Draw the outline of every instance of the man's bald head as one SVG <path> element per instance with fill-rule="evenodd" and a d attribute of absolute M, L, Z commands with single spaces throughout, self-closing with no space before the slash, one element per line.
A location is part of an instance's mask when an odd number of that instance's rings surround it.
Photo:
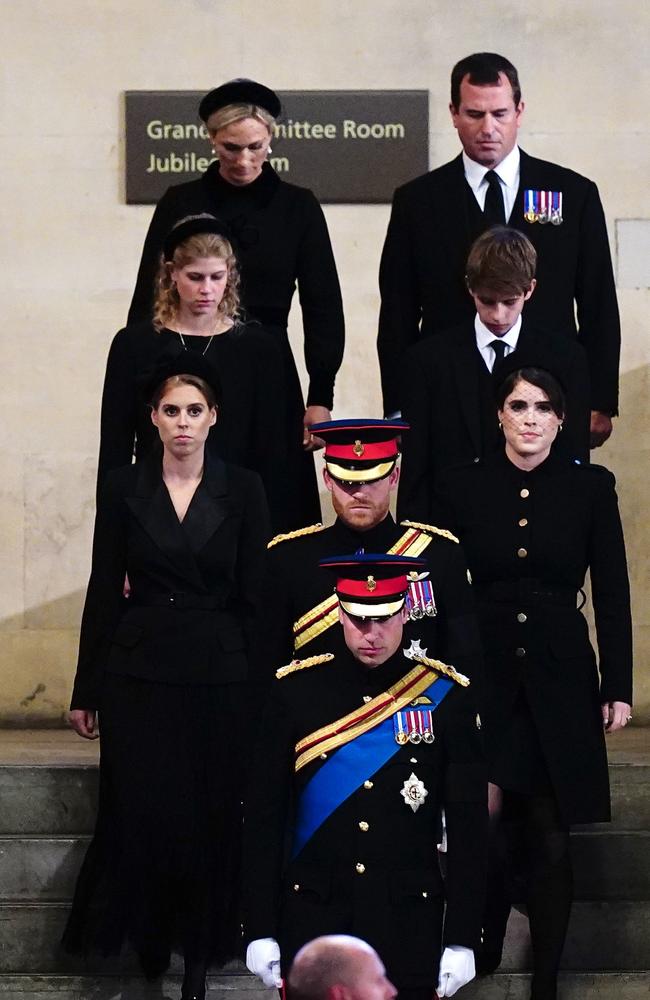
<path fill-rule="evenodd" d="M 363 940 L 348 935 L 331 935 L 317 938 L 305 945 L 296 955 L 288 975 L 287 985 L 290 1000 L 389 1000 L 396 996 L 396 989 L 386 976 L 384 967 L 377 953 Z"/>

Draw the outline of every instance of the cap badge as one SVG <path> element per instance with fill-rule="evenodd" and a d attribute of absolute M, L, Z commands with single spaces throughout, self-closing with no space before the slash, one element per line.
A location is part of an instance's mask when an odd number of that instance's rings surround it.
<path fill-rule="evenodd" d="M 365 449 L 363 443 L 358 439 L 354 442 L 353 450 L 354 454 L 358 457 L 363 456 Z"/>
<path fill-rule="evenodd" d="M 366 587 L 369 592 L 373 592 L 376 590 L 377 584 L 374 578 L 371 574 L 367 579 Z"/>

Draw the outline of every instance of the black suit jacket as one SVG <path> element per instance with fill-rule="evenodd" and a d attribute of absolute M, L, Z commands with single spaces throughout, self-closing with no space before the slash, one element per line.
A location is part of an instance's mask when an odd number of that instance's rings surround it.
<path fill-rule="evenodd" d="M 503 443 L 497 428 L 496 402 L 492 424 L 483 427 L 478 368 L 483 362 L 477 348 L 473 322 L 467 323 L 437 336 L 426 338 L 407 352 L 400 398 L 402 414 L 412 428 L 402 438 L 402 465 L 398 498 L 399 517 L 426 520 L 433 516 L 436 481 L 446 469 L 477 460 Z M 498 379 L 517 368 L 532 364 L 548 369 L 557 375 L 565 390 L 567 409 L 563 430 L 556 439 L 554 450 L 570 459 L 589 460 L 589 382 L 586 358 L 580 344 L 565 337 L 538 331 L 525 319 L 522 325 L 516 349 L 505 360 Z"/>
<path fill-rule="evenodd" d="M 152 455 L 142 462 L 108 474 L 98 505 L 93 545 L 92 568 L 82 620 L 79 656 L 71 707 L 90 709 L 100 706 L 102 676 L 107 671 L 171 683 L 218 684 L 246 679 L 249 655 L 255 652 L 253 647 L 268 535 L 268 516 L 261 482 L 256 474 L 207 456 L 205 471 L 182 523 L 178 520 L 162 477 L 160 456 Z M 125 600 L 122 595 L 125 573 L 129 576 L 131 596 Z"/>
<path fill-rule="evenodd" d="M 538 252 L 537 289 L 527 305 L 527 318 L 543 329 L 557 330 L 572 337 L 577 334 L 587 354 L 591 384 L 591 408 L 612 413 L 617 411 L 620 328 L 613 272 L 603 211 L 596 185 L 583 176 L 555 164 L 531 157 L 521 150 L 520 185 L 509 223 L 529 237 Z M 399 379 L 407 347 L 422 337 L 450 328 L 473 316 L 474 308 L 464 282 L 466 258 L 472 242 L 486 228 L 483 216 L 464 176 L 462 156 L 396 190 L 380 268 L 381 306 L 378 343 L 385 413 L 399 408 Z M 526 189 L 562 191 L 564 222 L 558 226 L 527 222 L 524 218 L 524 193 Z"/>

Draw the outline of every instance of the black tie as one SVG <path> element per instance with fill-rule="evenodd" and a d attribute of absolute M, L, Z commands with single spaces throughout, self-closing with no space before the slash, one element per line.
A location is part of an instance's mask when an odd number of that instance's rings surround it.
<path fill-rule="evenodd" d="M 495 354 L 495 358 L 492 369 L 492 374 L 496 376 L 503 364 L 505 356 L 506 345 L 502 340 L 496 339 L 487 345 L 492 348 Z"/>
<path fill-rule="evenodd" d="M 490 170 L 484 175 L 488 182 L 488 187 L 486 194 L 483 215 L 488 226 L 501 225 L 505 225 L 506 221 L 503 197 L 501 189 L 501 185 L 497 175 L 493 170 Z"/>

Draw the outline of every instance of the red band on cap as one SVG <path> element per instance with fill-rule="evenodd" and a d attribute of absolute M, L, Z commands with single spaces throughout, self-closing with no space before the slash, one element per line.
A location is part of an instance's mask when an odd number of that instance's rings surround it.
<path fill-rule="evenodd" d="M 346 444 L 334 444 L 326 443 L 325 456 L 348 461 L 369 460 L 384 460 L 394 458 L 399 454 L 396 439 L 371 443 L 366 443 L 360 440 Z"/>
<path fill-rule="evenodd" d="M 336 590 L 339 595 L 343 594 L 347 597 L 362 599 L 385 597 L 390 597 L 402 594 L 408 589 L 407 575 L 401 575 L 387 579 L 375 579 L 374 575 L 369 572 L 367 577 L 361 580 L 355 579 L 337 579 Z"/>

